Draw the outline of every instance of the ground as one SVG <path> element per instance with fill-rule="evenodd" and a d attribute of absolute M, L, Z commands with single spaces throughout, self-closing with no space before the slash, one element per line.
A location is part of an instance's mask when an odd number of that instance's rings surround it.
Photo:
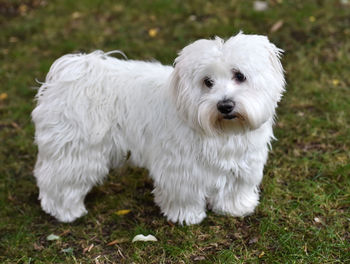
<path fill-rule="evenodd" d="M 0 233 L 0 263 L 271 263 L 350 263 L 350 78 L 350 1 L 344 0 L 335 1 L 270 0 L 266 10 L 258 11 L 253 8 L 253 1 L 174 1 L 166 0 L 144 1 L 22 0 L 0 0 Z M 268 35 L 270 40 L 286 51 L 282 61 L 286 72 L 287 91 L 279 107 L 275 133 L 278 140 L 273 143 L 261 189 L 261 202 L 253 215 L 243 218 L 234 218 L 209 214 L 202 224 L 191 226 L 178 226 L 167 222 L 153 202 L 152 183 L 143 169 L 128 167 L 112 171 L 104 184 L 93 189 L 85 200 L 90 214 L 71 224 L 63 224 L 42 212 L 37 198 L 38 193 L 32 173 L 37 151 L 33 141 L 34 128 L 29 115 L 35 104 L 33 100 L 38 82 L 43 80 L 52 62 L 62 54 L 80 51 L 106 50 L 121 50 L 131 59 L 150 60 L 155 59 L 170 65 L 181 48 L 199 38 L 211 38 L 217 35 L 226 39 L 240 31 Z M 155 235 L 159 242 L 130 242 L 139 233 Z M 56 240 L 46 240 L 51 233 L 60 237 Z"/>

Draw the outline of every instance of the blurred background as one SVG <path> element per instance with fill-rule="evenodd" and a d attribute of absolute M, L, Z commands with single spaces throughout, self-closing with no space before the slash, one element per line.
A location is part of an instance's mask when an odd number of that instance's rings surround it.
<path fill-rule="evenodd" d="M 350 150 L 350 0 L 305 1 L 301 0 L 231 1 L 195 1 L 163 0 L 146 1 L 78 0 L 0 0 L 0 246 L 0 263 L 227 263 L 350 263 Z M 33 143 L 34 129 L 30 116 L 35 104 L 34 98 L 38 81 L 42 81 L 54 60 L 66 53 L 89 52 L 98 49 L 106 51 L 121 50 L 131 59 L 144 60 L 157 60 L 165 64 L 172 64 L 179 50 L 194 40 L 218 36 L 225 39 L 240 32 L 267 35 L 272 42 L 285 51 L 282 61 L 286 72 L 287 91 L 279 107 L 275 134 L 278 140 L 274 142 L 261 188 L 261 202 L 254 215 L 244 218 L 221 217 L 210 213 L 202 224 L 189 227 L 177 226 L 167 222 L 153 202 L 152 183 L 144 170 L 128 167 L 113 171 L 104 185 L 95 188 L 85 200 L 90 214 L 72 224 L 61 224 L 41 211 L 37 198 L 38 193 L 32 173 L 37 151 Z M 147 243 L 130 243 L 131 239 L 138 233 L 155 235 L 159 242 Z M 52 233 L 59 238 L 50 239 Z"/>

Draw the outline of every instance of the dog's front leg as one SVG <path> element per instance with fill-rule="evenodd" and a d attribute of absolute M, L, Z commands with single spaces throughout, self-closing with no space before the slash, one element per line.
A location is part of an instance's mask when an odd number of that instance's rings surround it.
<path fill-rule="evenodd" d="M 238 180 L 233 183 L 227 185 L 219 189 L 215 195 L 211 195 L 209 202 L 210 207 L 215 213 L 219 214 L 230 215 L 235 217 L 239 217 L 248 215 L 254 212 L 255 207 L 258 205 L 259 196 L 258 185 L 247 184 L 245 181 Z"/>
<path fill-rule="evenodd" d="M 186 225 L 197 224 L 201 222 L 206 216 L 205 209 L 206 204 L 205 200 L 205 196 L 202 189 L 192 183 L 182 181 L 179 177 L 176 178 L 168 179 L 162 182 L 155 182 L 155 186 L 153 193 L 155 198 L 155 202 L 160 208 L 162 212 L 167 218 L 170 221 L 175 223 L 177 222 L 182 225 L 184 221 Z"/>
<path fill-rule="evenodd" d="M 221 214 L 229 215 L 237 217 L 245 216 L 253 213 L 255 208 L 259 202 L 259 185 L 262 179 L 264 160 L 258 162 L 255 160 L 256 163 L 252 165 L 247 171 L 240 170 L 237 174 L 233 173 L 226 176 L 226 180 L 220 182 L 222 184 L 216 184 L 216 188 L 212 192 L 208 200 L 210 208 L 216 213 Z"/>

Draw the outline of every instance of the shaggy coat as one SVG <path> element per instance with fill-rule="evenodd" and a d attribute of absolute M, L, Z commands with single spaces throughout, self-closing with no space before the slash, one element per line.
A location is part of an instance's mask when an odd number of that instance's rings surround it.
<path fill-rule="evenodd" d="M 225 41 L 219 38 L 212 40 L 199 40 L 182 49 L 173 66 L 164 66 L 159 63 L 116 59 L 101 51 L 85 54 L 68 54 L 55 61 L 37 95 L 37 105 L 31 114 L 35 125 L 35 141 L 39 150 L 34 172 L 40 192 L 41 205 L 43 210 L 63 222 L 70 222 L 87 213 L 84 204 L 84 198 L 94 185 L 101 183 L 111 169 L 124 164 L 129 152 L 132 165 L 147 168 L 154 183 L 154 199 L 164 215 L 172 222 L 195 224 L 201 222 L 206 217 L 206 205 L 216 213 L 234 216 L 244 216 L 252 213 L 259 200 L 258 188 L 263 176 L 263 169 L 267 159 L 270 141 L 273 137 L 272 127 L 274 122 L 275 110 L 284 90 L 285 83 L 280 58 L 281 50 L 277 48 L 264 36 L 246 35 L 241 33 Z"/>

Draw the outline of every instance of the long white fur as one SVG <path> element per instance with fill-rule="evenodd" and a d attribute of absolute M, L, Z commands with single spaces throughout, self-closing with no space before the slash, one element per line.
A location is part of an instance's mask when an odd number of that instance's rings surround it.
<path fill-rule="evenodd" d="M 83 199 L 93 186 L 103 181 L 110 168 L 121 166 L 131 151 L 130 159 L 135 166 L 147 168 L 154 182 L 153 192 L 156 203 L 169 221 L 190 224 L 200 223 L 206 215 L 206 204 L 217 213 L 238 216 L 250 215 L 258 204 L 259 194 L 258 188 L 263 176 L 263 169 L 267 159 L 269 145 L 273 135 L 272 126 L 276 108 L 284 89 L 283 69 L 279 60 L 281 51 L 268 41 L 266 37 L 241 33 L 225 41 L 219 38 L 212 40 L 199 40 L 184 48 L 175 61 L 175 67 L 164 66 L 159 63 L 116 59 L 101 51 L 85 54 L 68 54 L 55 61 L 37 95 L 37 105 L 31 114 L 36 127 L 35 140 L 39 150 L 34 172 L 40 192 L 42 209 L 62 222 L 70 222 L 87 213 Z M 222 98 L 232 98 L 236 104 L 236 110 L 243 119 L 226 120 L 221 117 L 216 105 Z M 248 79 L 240 84 L 232 78 L 232 69 L 241 71 Z M 209 90 L 202 82 L 206 76 L 215 80 L 214 86 Z"/>

